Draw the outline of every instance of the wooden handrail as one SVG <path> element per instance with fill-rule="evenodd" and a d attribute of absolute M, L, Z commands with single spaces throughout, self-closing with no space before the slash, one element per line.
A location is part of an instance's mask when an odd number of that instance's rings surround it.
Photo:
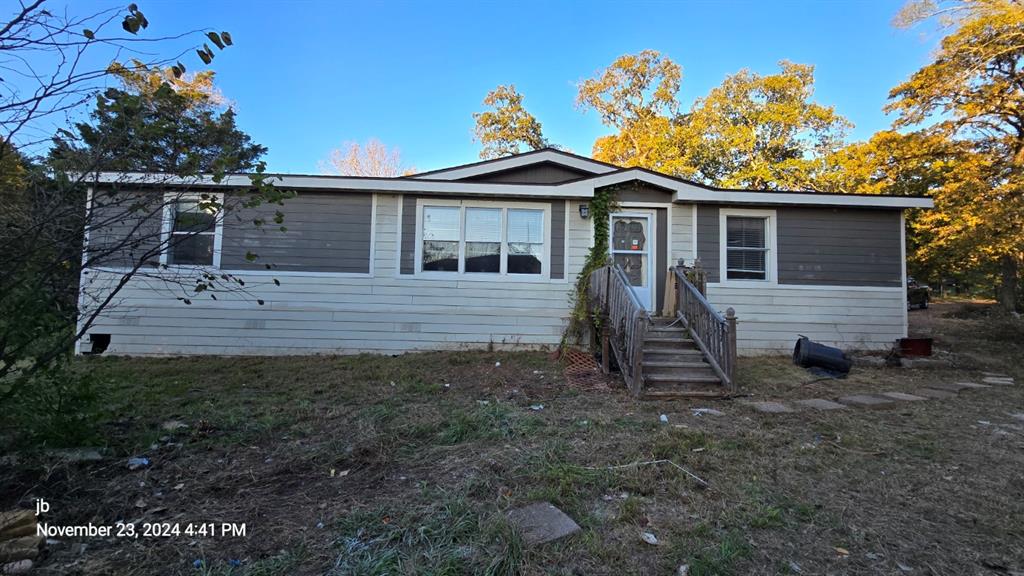
<path fill-rule="evenodd" d="M 698 288 L 690 282 L 685 271 L 677 267 L 672 267 L 676 280 L 677 315 L 713 369 L 728 389 L 735 392 L 736 338 L 736 318 L 734 309 L 729 308 L 724 316 L 715 310 Z"/>
<path fill-rule="evenodd" d="M 615 357 L 628 388 L 636 397 L 642 393 L 644 382 L 642 360 L 644 340 L 648 329 L 652 322 L 649 314 L 633 291 L 621 266 L 613 264 L 598 269 L 591 273 L 589 290 L 592 313 L 600 315 L 602 322 L 602 331 L 607 330 L 611 350 Z"/>

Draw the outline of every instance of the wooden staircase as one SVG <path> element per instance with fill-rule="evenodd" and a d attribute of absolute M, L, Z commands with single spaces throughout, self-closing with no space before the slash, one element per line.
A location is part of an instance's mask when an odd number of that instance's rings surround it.
<path fill-rule="evenodd" d="M 733 309 L 727 309 L 725 317 L 714 309 L 701 292 L 678 266 L 670 268 L 676 281 L 675 318 L 652 317 L 639 301 L 621 267 L 614 263 L 591 272 L 588 291 L 592 314 L 599 322 L 603 372 L 609 373 L 612 357 L 618 366 L 628 389 L 638 398 L 716 397 L 735 392 L 736 334 L 736 318 Z"/>
<path fill-rule="evenodd" d="M 652 318 L 652 326 L 645 335 L 642 351 L 643 380 L 642 396 L 646 398 L 673 398 L 693 396 L 707 397 L 722 396 L 728 392 L 720 379 L 697 345 L 690 337 L 680 321 L 670 318 Z"/>

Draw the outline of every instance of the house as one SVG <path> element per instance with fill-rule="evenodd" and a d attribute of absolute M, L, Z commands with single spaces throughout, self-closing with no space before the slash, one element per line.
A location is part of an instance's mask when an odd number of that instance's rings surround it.
<path fill-rule="evenodd" d="M 199 192 L 229 199 L 251 184 L 245 175 L 187 180 L 143 174 L 99 174 L 91 194 L 92 202 L 113 191 L 139 198 L 174 199 L 149 217 L 119 216 L 89 227 L 85 257 L 110 245 L 109 239 L 149 231 L 151 240 L 141 241 L 135 250 L 197 230 L 189 239 L 159 253 L 159 261 L 120 288 L 110 306 L 90 325 L 81 353 L 100 341 L 108 353 L 135 355 L 261 355 L 370 352 L 389 353 L 435 349 L 549 347 L 558 346 L 572 305 L 570 294 L 595 235 L 588 208 L 596 192 L 615 186 L 620 211 L 610 216 L 610 252 L 630 286 L 631 297 L 654 318 L 666 307 L 666 290 L 672 291 L 671 266 L 700 262 L 707 275 L 706 299 L 718 312 L 732 307 L 738 320 L 734 338 L 740 355 L 790 351 L 798 334 L 842 348 L 883 349 L 907 332 L 904 210 L 933 206 L 927 198 L 717 189 L 640 168 L 621 168 L 558 150 L 546 149 L 393 179 L 281 174 L 275 186 L 298 192 L 282 206 L 239 207 L 211 215 L 196 209 Z M 111 251 L 100 264 L 86 266 L 81 282 L 83 314 L 109 294 L 133 259 Z M 240 278 L 245 287 L 226 293 L 194 294 L 164 276 L 198 270 Z M 284 212 L 287 231 L 253 228 L 253 219 L 272 220 L 276 209 Z"/>

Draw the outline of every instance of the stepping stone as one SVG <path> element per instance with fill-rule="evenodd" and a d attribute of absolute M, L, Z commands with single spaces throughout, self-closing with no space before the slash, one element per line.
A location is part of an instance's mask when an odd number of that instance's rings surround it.
<path fill-rule="evenodd" d="M 982 379 L 983 383 L 1004 386 L 1012 386 L 1014 383 L 1014 379 L 1007 377 L 986 377 Z"/>
<path fill-rule="evenodd" d="M 989 385 L 973 383 L 974 382 L 958 382 L 957 385 L 964 387 L 964 389 L 980 389 L 991 388 L 991 386 Z"/>
<path fill-rule="evenodd" d="M 880 396 L 867 394 L 859 394 L 841 397 L 837 400 L 842 404 L 870 408 L 881 408 L 894 404 L 894 400 Z"/>
<path fill-rule="evenodd" d="M 923 389 L 918 389 L 913 392 L 916 395 L 929 398 L 940 399 L 946 399 L 955 397 L 957 393 L 929 388 L 921 388 Z"/>
<path fill-rule="evenodd" d="M 541 502 L 512 510 L 507 513 L 508 520 L 521 531 L 525 542 L 532 545 L 542 544 L 563 538 L 579 531 L 580 527 L 568 516 L 556 507 L 548 502 Z"/>
<path fill-rule="evenodd" d="M 795 401 L 795 404 L 805 407 L 824 411 L 842 409 L 848 408 L 847 406 L 825 399 L 816 398 L 814 399 L 808 399 Z"/>
<path fill-rule="evenodd" d="M 885 392 L 880 395 L 894 400 L 903 401 L 923 401 L 928 398 L 920 396 L 899 392 L 892 391 L 894 392 Z"/>
<path fill-rule="evenodd" d="M 795 411 L 787 405 L 777 402 L 763 401 L 761 402 L 750 402 L 749 405 L 759 412 L 778 414 L 779 413 L 790 413 Z"/>
<path fill-rule="evenodd" d="M 932 389 L 953 392 L 959 392 L 966 389 L 973 388 L 973 386 L 968 386 L 961 383 L 934 383 L 927 386 Z"/>

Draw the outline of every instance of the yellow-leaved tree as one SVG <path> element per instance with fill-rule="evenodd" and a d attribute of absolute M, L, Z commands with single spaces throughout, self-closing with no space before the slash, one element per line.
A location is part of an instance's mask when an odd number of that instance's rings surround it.
<path fill-rule="evenodd" d="M 603 124 L 616 130 L 616 134 L 600 137 L 594 143 L 592 155 L 595 159 L 623 166 L 637 166 L 681 176 L 689 175 L 674 138 L 678 108 L 677 95 L 682 81 L 682 68 L 670 59 L 653 50 L 644 50 L 637 54 L 621 56 L 597 76 L 579 83 L 576 105 L 584 110 L 592 109 L 598 113 Z"/>
<path fill-rule="evenodd" d="M 486 95 L 482 103 L 492 109 L 472 114 L 475 121 L 475 137 L 483 146 L 480 153 L 481 159 L 492 159 L 517 154 L 523 151 L 524 146 L 529 150 L 538 150 L 549 146 L 548 141 L 543 136 L 541 123 L 523 107 L 523 97 L 516 89 L 514 85 L 500 85 Z"/>
<path fill-rule="evenodd" d="M 963 0 L 940 8 L 928 0 L 910 2 L 897 18 L 897 24 L 908 25 L 936 18 L 946 32 L 932 61 L 891 91 L 887 111 L 896 113 L 895 128 L 921 129 L 934 138 L 945 138 L 945 150 L 954 149 L 957 166 L 933 191 L 937 209 L 920 217 L 914 224 L 927 232 L 931 241 L 920 246 L 920 259 L 950 258 L 997 276 L 999 301 L 1008 310 L 1020 305 L 1019 290 L 1021 262 L 1024 257 L 1024 36 L 1024 3 L 1012 0 Z"/>
<path fill-rule="evenodd" d="M 720 187 L 775 190 L 814 190 L 819 187 L 817 181 L 826 176 L 829 156 L 842 147 L 845 134 L 852 124 L 836 112 L 834 108 L 813 102 L 814 66 L 781 61 L 778 74 L 762 75 L 744 69 L 728 77 L 706 96 L 697 100 L 677 131 L 679 145 L 697 180 Z"/>

